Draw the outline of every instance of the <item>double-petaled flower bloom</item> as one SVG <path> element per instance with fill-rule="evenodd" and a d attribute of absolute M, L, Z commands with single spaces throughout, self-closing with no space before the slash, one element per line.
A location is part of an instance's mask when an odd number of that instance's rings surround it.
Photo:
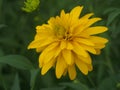
<path fill-rule="evenodd" d="M 76 77 L 76 66 L 83 74 L 87 75 L 89 71 L 90 71 L 93 69 L 92 65 L 92 61 L 90 56 L 89 53 L 96 54 L 96 55 L 99 54 L 101 49 L 105 47 L 105 45 L 108 41 L 107 39 L 97 36 L 94 35 L 105 32 L 107 29 L 107 27 L 101 26 L 93 26 L 94 23 L 101 20 L 101 18 L 91 18 L 92 15 L 93 17 L 93 13 L 90 13 L 85 15 L 81 17 L 79 17 L 83 8 L 83 6 L 78 6 L 74 8 L 73 8 L 70 13 L 65 13 L 65 11 L 63 10 L 61 11 L 60 16 L 52 17 L 49 19 L 47 24 L 45 24 L 36 27 L 36 34 L 34 39 L 30 44 L 28 47 L 29 49 L 34 48 L 35 48 L 37 52 L 41 52 L 40 56 L 39 57 L 39 67 L 42 68 L 41 73 L 43 76 L 51 67 L 55 67 L 55 71 L 56 75 L 57 78 L 61 78 L 62 75 L 66 75 L 68 73 L 71 80 L 75 79 Z"/>

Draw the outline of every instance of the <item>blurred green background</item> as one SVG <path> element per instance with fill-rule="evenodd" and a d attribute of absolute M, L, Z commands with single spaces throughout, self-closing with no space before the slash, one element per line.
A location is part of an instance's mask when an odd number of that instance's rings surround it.
<path fill-rule="evenodd" d="M 27 12 L 21 9 L 25 6 L 24 4 L 25 0 L 0 0 L 0 90 L 120 90 L 120 0 L 40 0 L 40 4 L 36 9 L 31 12 Z M 77 77 L 74 81 L 70 81 L 68 77 L 68 76 L 63 77 L 60 79 L 56 79 L 54 71 L 54 69 L 51 69 L 46 75 L 42 76 L 41 76 L 39 67 L 38 66 L 38 60 L 39 54 L 36 53 L 35 50 L 27 50 L 27 47 L 29 43 L 33 40 L 35 33 L 35 27 L 42 24 L 47 22 L 48 19 L 52 16 L 54 16 L 59 15 L 60 11 L 64 8 L 66 12 L 68 12 L 77 5 L 83 5 L 84 7 L 82 14 L 83 15 L 90 12 L 94 12 L 96 16 L 101 17 L 103 20 L 96 24 L 100 25 L 104 25 L 108 27 L 110 31 L 108 31 L 101 35 L 101 36 L 105 37 L 109 39 L 109 43 L 105 46 L 107 47 L 102 50 L 102 54 L 97 56 L 91 55 L 93 60 L 93 66 L 94 68 L 92 72 L 91 72 L 86 76 L 85 76 L 79 71 L 77 71 Z M 28 0 L 31 1 L 33 0 Z"/>

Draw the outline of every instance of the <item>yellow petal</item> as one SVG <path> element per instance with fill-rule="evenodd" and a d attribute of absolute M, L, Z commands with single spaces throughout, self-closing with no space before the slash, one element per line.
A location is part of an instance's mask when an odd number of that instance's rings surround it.
<path fill-rule="evenodd" d="M 74 49 L 73 48 L 73 47 L 72 43 L 68 41 L 67 44 L 66 48 L 70 50 Z"/>
<path fill-rule="evenodd" d="M 39 64 L 40 62 L 39 66 L 40 64 L 39 68 L 40 67 L 44 66 L 42 65 L 50 61 L 56 54 L 57 52 L 58 54 L 57 49 L 57 47 L 59 43 L 57 42 L 55 43 L 54 43 L 48 46 L 41 54 L 39 58 Z"/>
<path fill-rule="evenodd" d="M 96 22 L 101 20 L 101 18 L 91 18 L 93 19 L 89 19 L 85 26 L 86 28 L 90 26 Z"/>
<path fill-rule="evenodd" d="M 77 21 L 75 22 L 77 22 L 74 26 L 73 28 L 72 26 L 73 30 L 72 30 L 74 34 L 74 35 L 78 35 L 85 29 L 87 25 L 85 25 L 89 22 L 89 18 L 93 15 L 93 13 L 89 13 L 91 14 L 88 14 L 82 17 Z"/>
<path fill-rule="evenodd" d="M 82 48 L 83 48 L 93 54 L 96 54 L 96 50 L 94 49 L 95 48 L 90 46 L 84 45 L 81 44 Z"/>
<path fill-rule="evenodd" d="M 63 75 L 64 77 L 67 73 L 67 67 L 64 71 Z"/>
<path fill-rule="evenodd" d="M 51 38 L 48 36 L 54 37 L 55 39 L 55 35 L 54 34 L 50 32 L 50 33 L 46 31 L 47 32 L 37 33 L 35 36 L 35 37 L 36 42 L 38 40 L 43 40 Z"/>
<path fill-rule="evenodd" d="M 67 44 L 66 40 L 62 40 L 60 44 L 60 48 L 62 49 L 66 48 Z"/>
<path fill-rule="evenodd" d="M 75 42 L 72 42 L 72 43 L 74 47 L 73 51 L 77 54 L 80 55 L 84 56 L 82 57 L 87 57 L 88 55 L 86 51 L 80 46 L 81 45 Z"/>
<path fill-rule="evenodd" d="M 37 40 L 48 39 L 50 37 L 48 36 L 55 37 L 55 35 L 54 31 L 50 25 L 44 24 L 46 25 L 38 26 L 36 27 L 37 31 L 36 29 L 37 34 L 35 36 L 35 40 Z"/>
<path fill-rule="evenodd" d="M 94 47 L 96 49 L 101 49 L 105 47 L 105 44 L 97 43 L 96 43 Z M 96 52 L 97 52 L 97 51 L 96 50 Z"/>
<path fill-rule="evenodd" d="M 89 39 L 79 38 L 75 38 L 74 41 L 87 45 L 94 46 L 94 42 L 93 44 Z"/>
<path fill-rule="evenodd" d="M 108 41 L 107 39 L 101 37 L 95 36 L 91 36 L 90 39 L 94 44 L 95 42 L 95 44 L 94 48 L 98 49 L 96 48 L 101 49 L 105 47 L 105 43 L 109 42 Z"/>
<path fill-rule="evenodd" d="M 108 40 L 104 38 L 96 36 L 92 36 L 91 35 L 90 40 L 96 44 L 97 43 L 99 43 L 104 44 L 108 42 Z"/>
<path fill-rule="evenodd" d="M 48 20 L 48 24 L 52 26 L 54 26 L 56 22 L 55 23 L 56 19 L 53 17 L 52 17 Z"/>
<path fill-rule="evenodd" d="M 52 34 L 54 31 L 51 26 L 47 24 L 44 24 L 40 26 L 36 26 L 36 32 L 39 33 L 47 33 L 45 34 L 50 33 Z"/>
<path fill-rule="evenodd" d="M 71 80 L 74 80 L 76 77 L 76 71 L 74 63 L 73 65 L 68 66 L 68 73 Z"/>
<path fill-rule="evenodd" d="M 62 54 L 64 59 L 68 65 L 70 65 L 74 63 L 73 56 L 71 50 L 64 49 L 63 51 L 62 49 Z"/>
<path fill-rule="evenodd" d="M 54 59 L 55 58 L 56 50 L 58 48 L 55 48 L 51 50 L 43 54 L 46 54 L 42 56 L 46 56 L 44 58 L 44 63 L 48 63 L 52 58 Z"/>
<path fill-rule="evenodd" d="M 41 52 L 43 50 L 48 46 L 46 44 L 46 46 L 38 48 L 36 48 L 36 52 Z"/>
<path fill-rule="evenodd" d="M 86 22 L 84 21 L 88 19 L 95 14 L 92 13 L 88 13 L 90 14 L 87 14 L 80 18 L 80 22 Z"/>
<path fill-rule="evenodd" d="M 100 49 L 96 49 L 97 54 L 96 52 L 96 54 L 98 55 L 102 52 L 101 51 Z"/>
<path fill-rule="evenodd" d="M 37 33 L 35 36 L 34 41 L 42 41 L 50 39 L 55 39 L 56 36 L 55 36 L 54 32 L 49 29 L 49 30 L 44 29 L 46 30 L 41 30 L 38 32 Z"/>
<path fill-rule="evenodd" d="M 83 7 L 78 6 L 74 8 L 73 8 L 70 13 L 70 15 L 68 21 L 69 25 L 73 26 L 79 19 L 79 16 L 83 8 Z"/>
<path fill-rule="evenodd" d="M 55 59 L 54 59 L 52 60 L 51 60 L 46 64 L 42 67 L 41 74 L 43 75 L 54 65 L 55 61 Z"/>
<path fill-rule="evenodd" d="M 88 68 L 86 64 L 81 61 L 82 60 L 77 59 L 76 61 L 75 59 L 75 62 L 77 66 L 82 73 L 86 75 L 88 74 Z"/>
<path fill-rule="evenodd" d="M 60 20 L 61 24 L 60 25 L 64 26 L 64 27 L 67 31 L 69 24 L 67 23 L 71 23 L 69 21 L 69 14 L 67 13 L 65 14 L 64 10 L 62 10 L 60 16 Z"/>
<path fill-rule="evenodd" d="M 80 15 L 83 8 L 83 6 L 79 7 L 81 6 L 76 6 L 78 7 L 73 8 L 70 13 L 70 17 L 72 17 L 74 19 L 79 18 Z"/>
<path fill-rule="evenodd" d="M 65 11 L 63 9 L 60 14 L 60 17 L 64 17 L 65 15 Z"/>
<path fill-rule="evenodd" d="M 42 68 L 44 64 L 44 59 L 40 59 L 41 57 L 41 53 L 39 56 L 39 67 Z"/>
<path fill-rule="evenodd" d="M 97 26 L 95 27 L 91 27 L 87 29 L 86 28 L 83 32 L 88 34 L 91 35 L 102 33 L 108 30 L 108 28 L 106 27 L 101 26 Z"/>
<path fill-rule="evenodd" d="M 89 71 L 92 71 L 93 69 L 93 68 L 92 64 L 88 64 L 87 66 Z"/>
<path fill-rule="evenodd" d="M 91 64 L 92 62 L 90 55 L 87 56 L 89 57 L 78 56 L 79 60 L 83 61 L 84 63 Z"/>
<path fill-rule="evenodd" d="M 65 62 L 63 57 L 60 55 L 59 55 L 57 59 L 56 68 L 56 76 L 57 78 L 61 78 L 61 77 L 65 70 L 67 66 L 66 67 L 66 62 Z"/>
<path fill-rule="evenodd" d="M 38 48 L 43 47 L 50 44 L 51 43 L 55 42 L 55 39 L 51 37 L 52 38 L 50 38 L 43 40 L 32 41 L 28 47 L 28 49 L 34 48 Z"/>
<path fill-rule="evenodd" d="M 81 33 L 77 35 L 78 37 L 85 38 L 89 38 L 91 36 L 85 33 Z"/>

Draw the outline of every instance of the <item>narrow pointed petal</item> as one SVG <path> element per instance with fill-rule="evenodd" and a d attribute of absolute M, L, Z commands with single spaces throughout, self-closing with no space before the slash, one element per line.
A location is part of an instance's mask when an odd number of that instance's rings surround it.
<path fill-rule="evenodd" d="M 53 35 L 54 33 L 54 31 L 50 25 L 44 24 L 41 26 L 36 26 L 36 30 L 37 34 L 42 34 L 40 35 L 44 34 L 47 35 L 45 34 L 49 35 L 49 34 Z"/>
<path fill-rule="evenodd" d="M 80 22 L 84 21 L 88 19 L 95 14 L 91 13 L 88 13 L 90 14 L 87 14 L 80 18 Z"/>
<path fill-rule="evenodd" d="M 56 54 L 56 50 L 57 46 L 59 43 L 57 42 L 55 43 L 54 43 L 48 46 L 41 54 L 39 58 L 40 67 L 44 66 L 43 65 L 44 62 L 44 64 L 50 61 Z"/>
<path fill-rule="evenodd" d="M 88 14 L 82 17 L 77 21 L 76 20 L 76 24 L 74 26 L 73 24 L 72 31 L 75 35 L 79 35 L 86 27 L 88 22 L 89 22 L 89 18 L 93 15 L 93 13 L 89 13 L 91 14 Z"/>
<path fill-rule="evenodd" d="M 68 41 L 67 44 L 66 48 L 70 50 L 72 50 L 74 48 L 71 42 Z"/>
<path fill-rule="evenodd" d="M 47 45 L 39 48 L 36 48 L 36 52 L 42 52 L 47 46 Z"/>
<path fill-rule="evenodd" d="M 96 49 L 97 54 L 96 52 L 96 54 L 98 55 L 102 52 L 101 51 L 100 49 Z"/>
<path fill-rule="evenodd" d="M 71 12 L 70 11 L 70 16 L 68 22 L 72 27 L 79 19 L 80 14 L 83 8 L 83 7 L 78 6 L 74 8 L 73 8 Z"/>
<path fill-rule="evenodd" d="M 75 62 L 77 66 L 82 73 L 86 75 L 88 74 L 88 68 L 86 64 L 81 61 L 82 60 L 77 59 L 76 61 L 75 59 Z"/>
<path fill-rule="evenodd" d="M 87 57 L 88 55 L 88 53 L 80 46 L 81 45 L 75 42 L 71 43 L 73 44 L 74 48 L 73 50 L 76 54 L 81 55 L 84 57 Z"/>
<path fill-rule="evenodd" d="M 89 57 L 78 56 L 79 60 L 80 60 L 87 64 L 91 64 L 92 62 L 90 55 L 87 56 Z"/>
<path fill-rule="evenodd" d="M 64 17 L 65 15 L 65 11 L 63 9 L 60 14 L 60 17 Z"/>
<path fill-rule="evenodd" d="M 52 17 L 48 20 L 48 24 L 53 27 L 55 26 L 53 25 L 57 23 L 54 21 L 56 21 L 54 17 Z"/>
<path fill-rule="evenodd" d="M 60 44 L 60 48 L 63 49 L 65 49 L 67 45 L 67 42 L 64 40 L 62 40 Z"/>
<path fill-rule="evenodd" d="M 65 13 L 64 9 L 63 11 L 62 9 L 60 16 L 60 23 L 61 21 L 60 25 L 64 26 L 64 27 L 67 31 L 69 24 L 67 23 L 71 23 L 69 21 L 69 15 L 70 17 L 69 13 Z"/>
<path fill-rule="evenodd" d="M 63 74 L 67 66 L 65 61 L 64 60 L 64 59 L 60 54 L 57 59 L 56 68 L 56 76 L 58 79 L 61 78 L 61 77 Z"/>
<path fill-rule="evenodd" d="M 74 62 L 71 50 L 64 49 L 66 50 L 62 50 L 62 54 L 64 58 L 64 59 L 68 65 L 74 64 L 72 63 Z"/>
<path fill-rule="evenodd" d="M 42 75 L 46 74 L 47 71 L 54 65 L 55 61 L 54 59 L 52 60 L 51 60 L 46 64 L 42 67 L 41 73 Z"/>
<path fill-rule="evenodd" d="M 34 48 L 38 48 L 43 47 L 50 44 L 54 42 L 56 40 L 54 38 L 51 38 L 43 40 L 32 41 L 28 47 L 28 49 Z"/>
<path fill-rule="evenodd" d="M 74 8 L 73 8 L 70 13 L 70 16 L 74 19 L 79 18 L 80 15 L 83 8 L 84 7 L 80 6 L 82 7 L 78 6 Z"/>
<path fill-rule="evenodd" d="M 93 19 L 89 19 L 87 24 L 85 26 L 86 28 L 92 25 L 96 22 L 100 21 L 102 19 L 100 18 L 91 18 Z"/>
<path fill-rule="evenodd" d="M 83 32 L 88 34 L 91 35 L 102 33 L 108 30 L 108 28 L 106 27 L 101 26 L 97 26 L 95 27 L 91 27 L 83 31 Z"/>
<path fill-rule="evenodd" d="M 92 71 L 93 69 L 93 68 L 92 64 L 88 64 L 87 66 L 89 71 Z"/>
<path fill-rule="evenodd" d="M 103 44 L 104 42 L 104 44 L 108 42 L 108 40 L 104 38 L 96 36 L 92 36 L 91 35 L 90 40 L 95 43 L 99 43 Z"/>
<path fill-rule="evenodd" d="M 63 75 L 64 77 L 67 73 L 67 67 L 64 71 Z"/>
<path fill-rule="evenodd" d="M 94 43 L 89 40 L 90 39 L 80 38 L 75 38 L 74 41 L 87 45 L 94 46 Z"/>
<path fill-rule="evenodd" d="M 68 66 L 68 73 L 71 80 L 74 80 L 76 77 L 76 70 L 74 65 L 70 65 L 72 66 Z"/>
<path fill-rule="evenodd" d="M 96 43 L 94 47 L 96 49 L 101 49 L 105 47 L 105 44 L 97 43 Z M 96 52 L 97 52 L 97 51 L 96 50 Z"/>
<path fill-rule="evenodd" d="M 82 47 L 87 51 L 88 51 L 93 54 L 96 54 L 96 50 L 94 49 L 94 45 L 93 47 L 91 46 L 83 45 L 81 44 Z"/>

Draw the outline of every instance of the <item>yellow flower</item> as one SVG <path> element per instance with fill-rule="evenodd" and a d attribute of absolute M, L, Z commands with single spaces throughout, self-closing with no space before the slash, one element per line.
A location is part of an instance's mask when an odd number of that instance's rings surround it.
<path fill-rule="evenodd" d="M 55 67 L 55 71 L 56 75 L 57 78 L 61 78 L 62 75 L 66 75 L 68 71 L 68 73 L 71 80 L 72 80 L 76 78 L 76 66 L 83 74 L 87 75 L 89 73 L 87 72 L 93 70 L 91 58 L 89 54 L 90 53 L 95 54 L 99 54 L 101 49 L 105 47 L 105 45 L 108 41 L 107 39 L 100 37 L 94 35 L 105 32 L 107 29 L 107 27 L 101 26 L 93 26 L 94 23 L 101 20 L 101 18 L 92 18 L 90 17 L 94 14 L 92 13 L 86 14 L 86 15 L 80 18 L 79 17 L 81 12 L 83 8 L 83 6 L 78 6 L 74 8 L 73 8 L 70 13 L 65 13 L 63 9 L 61 12 L 60 15 L 61 16 L 51 17 L 47 24 L 45 24 L 36 27 L 36 32 L 37 32 L 34 39 L 30 44 L 27 49 L 36 48 L 37 53 L 38 52 L 42 52 L 41 53 L 39 57 L 39 67 L 42 68 L 41 73 L 43 76 L 51 67 Z"/>

